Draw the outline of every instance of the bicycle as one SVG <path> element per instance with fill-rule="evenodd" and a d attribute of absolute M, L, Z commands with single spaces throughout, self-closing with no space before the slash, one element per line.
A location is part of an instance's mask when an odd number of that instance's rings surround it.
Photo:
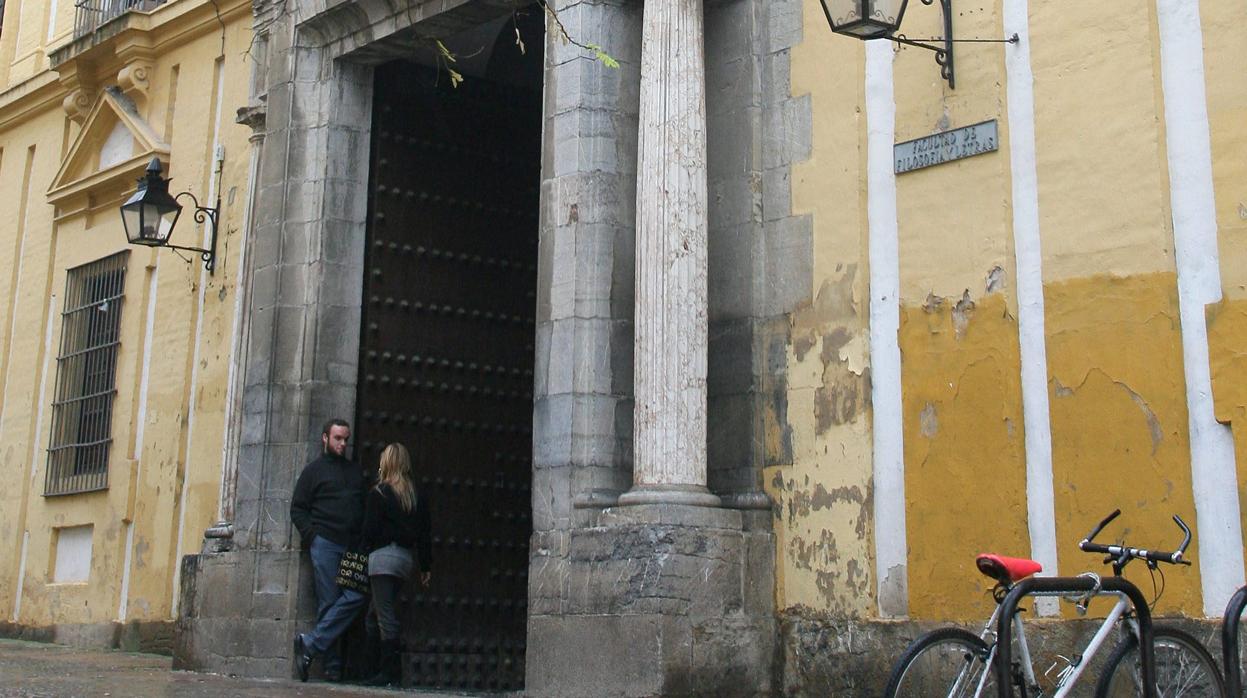
<path fill-rule="evenodd" d="M 1239 588 L 1229 601 L 1224 614 L 1221 627 L 1222 639 L 1222 657 L 1225 670 L 1224 680 L 1227 696 L 1239 698 L 1244 694 L 1241 674 L 1240 642 L 1239 627 L 1244 610 L 1247 606 L 1247 586 Z"/>
<path fill-rule="evenodd" d="M 1032 560 L 985 554 L 976 557 L 978 571 L 997 581 L 992 593 L 997 606 L 979 635 L 954 627 L 936 629 L 915 639 L 893 668 L 884 694 L 885 698 L 1022 696 L 1026 698 L 1063 698 L 1069 695 L 1115 628 L 1123 636 L 1109 656 L 1095 688 L 1097 698 L 1124 696 L 1197 696 L 1201 698 L 1219 698 L 1224 695 L 1221 676 L 1210 654 L 1194 637 L 1174 627 L 1152 627 L 1150 606 L 1136 586 L 1120 575 L 1131 560 L 1143 560 L 1155 572 L 1159 563 L 1190 565 L 1183 557 L 1192 537 L 1189 529 L 1179 516 L 1172 517 L 1185 536 L 1177 551 L 1165 552 L 1095 543 L 1094 538 L 1121 513 L 1118 509 L 1099 523 L 1078 545 L 1083 551 L 1108 555 L 1104 562 L 1113 564 L 1113 577 L 1101 578 L 1093 573 L 1072 577 L 1035 577 L 1042 565 Z M 1059 596 L 1073 599 L 1082 614 L 1093 597 L 1115 596 L 1116 602 L 1082 652 L 1049 670 L 1058 672 L 1051 692 L 1045 692 L 1037 679 L 1021 618 L 1017 602 L 1028 596 Z M 1011 661 L 1014 643 L 1017 647 L 1018 661 Z M 998 642 L 999 637 L 1013 637 L 1014 642 Z M 1152 638 L 1152 643 L 1140 643 L 1139 637 Z"/>

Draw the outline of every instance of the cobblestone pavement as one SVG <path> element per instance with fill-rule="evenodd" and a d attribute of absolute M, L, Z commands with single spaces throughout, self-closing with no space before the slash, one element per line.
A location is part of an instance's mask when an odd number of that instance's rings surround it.
<path fill-rule="evenodd" d="M 170 670 L 171 659 L 165 656 L 98 650 L 87 650 L 49 644 L 0 639 L 0 698 L 162 698 L 166 697 L 259 698 L 289 698 L 298 696 L 335 698 L 413 696 L 421 698 L 451 698 L 460 694 L 389 690 L 311 682 L 257 680 Z"/>

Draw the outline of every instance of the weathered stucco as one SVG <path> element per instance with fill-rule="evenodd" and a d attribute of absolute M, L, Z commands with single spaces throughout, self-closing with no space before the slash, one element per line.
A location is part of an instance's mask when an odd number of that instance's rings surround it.
<path fill-rule="evenodd" d="M 1077 551 L 1076 542 L 1102 517 L 1119 506 L 1125 514 L 1106 534 L 1151 547 L 1173 547 L 1181 538 L 1170 517 L 1176 513 L 1197 528 L 1190 555 L 1200 556 L 1188 402 L 1169 165 L 1190 143 L 1167 140 L 1161 30 L 1155 2 L 1125 8 L 1097 6 L 1073 15 L 1050 3 L 1019 2 L 1027 19 L 1026 72 L 1007 71 L 1006 59 L 1022 47 L 990 43 L 957 45 L 957 88 L 948 89 L 926 50 L 895 47 L 890 63 L 895 123 L 874 123 L 865 107 L 863 45 L 828 31 L 819 2 L 804 2 L 804 42 L 793 50 L 792 91 L 813 101 L 813 151 L 794 171 L 793 208 L 813 214 L 814 282 L 808 307 L 792 315 L 787 412 L 792 426 L 793 464 L 769 469 L 766 484 L 776 503 L 778 601 L 794 619 L 877 618 L 874 587 L 875 522 L 853 525 L 881 493 L 872 491 L 873 437 L 898 439 L 903 449 L 908 616 L 917 619 L 971 619 L 989 611 L 988 581 L 974 571 L 975 552 L 1029 556 L 1035 513 L 1053 519 L 1059 573 L 1101 570 L 1100 559 Z M 1242 81 L 1244 7 L 1230 2 L 1200 3 L 1223 300 L 1206 308 L 1216 418 L 1233 428 L 1241 497 L 1247 489 L 1247 406 L 1242 348 L 1247 340 L 1247 264 L 1240 238 L 1247 230 L 1247 90 Z M 1039 256 L 1026 271 L 1042 275 L 1047 413 L 1036 416 L 1051 433 L 1050 443 L 1029 444 L 1023 410 L 1015 198 L 1026 193 L 1038 203 Z M 999 123 L 999 151 L 897 176 L 894 192 L 866 179 L 869 134 L 887 126 L 898 142 L 991 119 Z M 867 301 L 899 305 L 903 433 L 876 435 L 869 399 L 852 400 L 871 380 Z M 983 1 L 957 5 L 953 29 L 958 38 L 1000 38 L 1008 18 L 1004 2 Z M 1168 571 L 1161 612 L 1205 615 L 1199 564 Z M 895 259 L 869 258 L 868 210 L 879 196 L 894 198 L 899 253 Z M 1018 183 L 1019 163 L 1010 149 L 1011 117 L 1034 129 L 1034 180 Z M 1046 447 L 1053 484 L 1048 509 L 1035 509 L 1027 448 Z M 896 265 L 900 298 L 871 297 L 867 272 L 873 264 Z M 903 27 L 908 36 L 937 36 L 939 11 L 911 3 Z M 1009 105 L 1009 75 L 1033 76 L 1033 105 Z M 1129 575 L 1145 589 L 1152 587 L 1145 568 Z M 851 570 L 865 569 L 865 583 L 847 584 Z"/>
<path fill-rule="evenodd" d="M 248 129 L 233 123 L 234 108 L 247 100 L 250 5 L 233 3 L 166 4 L 149 15 L 129 15 L 130 33 L 78 56 L 63 52 L 73 39 L 74 5 L 60 2 L 51 33 L 38 3 L 11 4 L 8 27 L 0 42 L 0 200 L 18 204 L 0 206 L 0 291 L 0 442 L 0 477 L 10 484 L 0 496 L 0 617 L 15 631 L 92 644 L 118 644 L 120 624 L 166 626 L 174 617 L 176 576 L 181 554 L 198 551 L 204 530 L 217 519 L 221 461 L 249 163 Z M 43 491 L 67 268 L 130 249 L 122 310 L 107 490 L 46 498 Z M 49 189 L 82 181 L 100 168 L 98 152 L 119 121 L 107 108 L 92 120 L 88 114 L 106 86 L 116 90 L 171 153 L 163 156 L 176 192 L 190 189 L 203 205 L 212 205 L 214 137 L 224 149 L 216 274 L 207 275 L 197 257 L 188 264 L 171 252 L 128 246 L 116 207 L 133 187 L 133 176 L 99 182 L 49 203 Z M 86 582 L 52 583 L 57 527 L 93 525 L 90 574 Z M 174 244 L 202 246 L 203 228 L 185 211 L 174 234 Z M 163 634 L 156 644 L 168 648 L 171 639 Z M 144 69 L 118 76 L 126 66 Z"/>
<path fill-rule="evenodd" d="M 1181 533 L 1169 518 L 1175 513 L 1194 526 L 1195 519 L 1175 280 L 1172 272 L 1126 278 L 1094 277 L 1047 286 L 1051 415 L 1058 550 L 1062 572 L 1072 574 L 1099 568 L 1100 558 L 1080 552 L 1075 544 L 1099 520 L 1118 507 L 1124 514 L 1106 534 L 1145 547 L 1171 549 L 1181 541 Z M 1202 608 L 1197 568 L 1166 569 L 1165 611 L 1199 615 Z M 1136 565 L 1126 576 L 1144 589 L 1152 587 L 1146 569 Z M 1189 548 L 1193 559 L 1199 559 L 1198 536 Z M 1085 303 L 1089 295 L 1101 302 Z"/>

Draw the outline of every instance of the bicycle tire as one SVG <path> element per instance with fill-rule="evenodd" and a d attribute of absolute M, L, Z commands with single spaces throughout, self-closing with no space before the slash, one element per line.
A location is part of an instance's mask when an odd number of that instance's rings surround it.
<path fill-rule="evenodd" d="M 950 627 L 933 630 L 916 638 L 894 666 L 884 692 L 884 698 L 919 698 L 937 695 L 951 697 L 980 695 L 986 697 L 996 695 L 996 683 L 988 660 L 990 651 L 988 645 L 978 637 L 963 629 Z M 976 693 L 985 671 L 987 675 L 981 694 Z"/>
<path fill-rule="evenodd" d="M 1225 691 L 1220 672 L 1210 653 L 1197 639 L 1184 631 L 1169 627 L 1153 627 L 1158 698 L 1224 698 Z M 1136 697 L 1142 695 L 1137 638 L 1131 636 L 1116 647 L 1106 663 L 1096 687 L 1096 698 Z"/>

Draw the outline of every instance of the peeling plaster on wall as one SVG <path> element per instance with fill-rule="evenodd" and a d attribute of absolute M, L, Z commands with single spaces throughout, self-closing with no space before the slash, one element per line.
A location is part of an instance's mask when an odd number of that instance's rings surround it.
<path fill-rule="evenodd" d="M 787 349 L 789 388 L 788 416 L 792 423 L 792 466 L 769 471 L 765 483 L 775 503 L 780 604 L 798 604 L 840 617 L 863 617 L 871 607 L 874 582 L 870 543 L 874 504 L 869 482 L 869 348 L 863 323 L 860 267 L 854 263 L 837 264 L 826 272 L 812 302 L 791 317 L 791 344 Z"/>
<path fill-rule="evenodd" d="M 1189 522 L 1195 521 L 1179 311 L 1175 273 L 1155 273 L 1120 277 L 1105 275 L 1045 284 L 1051 402 L 1054 498 L 1058 541 L 1075 540 L 1107 513 L 1118 507 L 1128 513 L 1110 534 L 1119 538 L 1129 526 L 1129 541 L 1145 547 L 1173 547 L 1180 535 L 1169 516 L 1177 513 Z M 1169 574 L 1163 606 L 1170 613 L 1204 614 L 1199 574 Z M 1085 569 L 1088 557 L 1072 546 L 1060 545 L 1057 552 L 1061 570 Z M 1146 569 L 1127 570 L 1127 577 L 1148 589 L 1151 583 Z M 1188 553 L 1199 560 L 1201 538 L 1197 535 Z"/>
<path fill-rule="evenodd" d="M 1004 293 L 992 293 L 973 302 L 964 291 L 959 299 L 929 295 L 920 307 L 902 307 L 899 340 L 903 355 L 905 460 L 910 616 L 916 619 L 969 619 L 990 614 L 991 599 L 982 594 L 982 578 L 973 567 L 974 556 L 984 550 L 1025 557 L 1027 546 L 1024 443 L 1020 429 L 1021 407 L 1017 327 Z M 991 528 L 980 525 L 982 520 L 993 520 Z"/>

